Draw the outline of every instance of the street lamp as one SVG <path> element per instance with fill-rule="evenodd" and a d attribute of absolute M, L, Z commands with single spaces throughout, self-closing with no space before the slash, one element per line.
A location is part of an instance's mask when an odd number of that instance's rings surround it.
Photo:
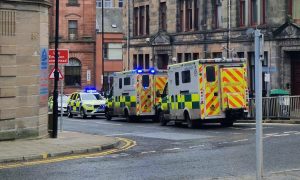
<path fill-rule="evenodd" d="M 101 77 L 102 83 L 102 91 L 104 91 L 104 0 L 102 0 L 102 2 L 100 3 L 102 3 L 101 7 L 102 11 L 101 13 L 102 13 L 101 21 L 102 25 L 101 40 L 102 48 L 102 79 Z"/>

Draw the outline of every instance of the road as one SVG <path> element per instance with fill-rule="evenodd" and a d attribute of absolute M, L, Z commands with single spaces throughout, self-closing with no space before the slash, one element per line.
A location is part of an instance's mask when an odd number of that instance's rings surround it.
<path fill-rule="evenodd" d="M 126 151 L 102 157 L 87 157 L 87 158 L 48 164 L 9 169 L 0 170 L 0 179 L 26 180 L 39 179 L 109 179 L 154 179 L 210 179 L 219 177 L 244 176 L 251 176 L 255 177 L 255 124 L 247 123 L 237 124 L 233 127 L 225 128 L 217 124 L 207 125 L 197 129 L 188 129 L 185 125 L 179 126 L 170 125 L 163 127 L 156 123 L 148 121 L 133 123 L 128 123 L 122 119 L 113 119 L 111 122 L 101 118 L 93 119 L 68 118 L 64 116 L 64 130 L 119 137 L 125 137 L 136 141 L 138 145 Z M 300 125 L 268 124 L 264 126 L 264 172 L 267 173 L 300 168 Z"/>

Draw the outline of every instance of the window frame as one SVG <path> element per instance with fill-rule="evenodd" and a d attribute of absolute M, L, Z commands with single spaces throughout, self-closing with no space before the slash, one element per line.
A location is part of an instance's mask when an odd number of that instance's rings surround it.
<path fill-rule="evenodd" d="M 78 39 L 78 20 L 68 20 L 68 39 L 70 40 L 74 40 Z M 76 25 L 76 27 L 74 26 L 76 28 L 70 27 L 72 26 L 72 22 L 74 22 L 73 26 L 74 25 Z M 75 34 L 74 38 L 71 38 L 71 34 Z M 75 33 L 72 33 L 73 32 Z"/>
<path fill-rule="evenodd" d="M 191 81 L 191 71 L 189 70 L 183 70 L 185 71 L 181 71 L 181 82 L 184 84 L 192 82 Z"/>

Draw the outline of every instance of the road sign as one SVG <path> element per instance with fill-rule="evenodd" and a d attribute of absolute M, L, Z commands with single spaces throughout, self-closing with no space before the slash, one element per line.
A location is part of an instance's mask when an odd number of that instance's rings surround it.
<path fill-rule="evenodd" d="M 58 63 L 61 64 L 68 64 L 69 62 L 69 50 L 67 49 L 58 49 Z M 49 64 L 54 64 L 55 62 L 55 49 L 49 49 Z"/>
<path fill-rule="evenodd" d="M 55 69 L 54 67 L 51 71 L 51 73 L 49 75 L 49 79 L 54 79 L 54 73 Z M 60 70 L 58 68 L 59 75 L 59 79 L 63 79 L 64 78 Z"/>

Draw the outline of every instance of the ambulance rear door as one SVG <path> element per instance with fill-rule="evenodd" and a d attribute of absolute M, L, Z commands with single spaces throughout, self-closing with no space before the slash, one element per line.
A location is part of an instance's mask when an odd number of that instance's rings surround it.
<path fill-rule="evenodd" d="M 141 74 L 137 75 L 137 77 L 138 82 L 137 85 L 137 92 L 139 100 L 139 104 L 137 110 L 139 115 L 154 115 L 155 113 L 155 111 L 153 107 L 154 103 L 154 99 L 155 97 L 153 91 L 154 93 L 154 88 L 153 84 L 154 80 L 153 75 L 147 74 Z"/>

